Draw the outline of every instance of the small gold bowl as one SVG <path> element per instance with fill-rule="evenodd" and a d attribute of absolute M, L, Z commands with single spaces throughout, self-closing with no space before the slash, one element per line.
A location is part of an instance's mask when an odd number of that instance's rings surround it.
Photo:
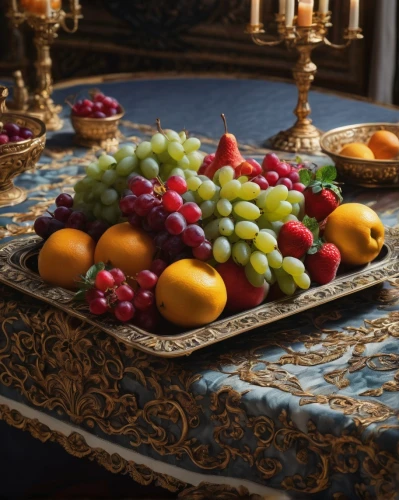
<path fill-rule="evenodd" d="M 121 112 L 113 116 L 104 118 L 93 118 L 81 117 L 71 114 L 71 119 L 72 125 L 76 133 L 75 140 L 76 144 L 88 147 L 98 146 L 107 150 L 118 145 L 120 133 L 118 127 L 121 120 L 125 113 L 124 109 L 120 106 Z"/>
<path fill-rule="evenodd" d="M 27 197 L 26 192 L 23 188 L 18 187 L 13 184 L 13 179 L 18 175 L 30 169 L 34 168 L 44 149 L 46 140 L 46 129 L 45 125 L 40 119 L 25 115 L 10 113 L 3 113 L 0 118 L 3 123 L 14 123 L 21 127 L 26 127 L 32 130 L 35 137 L 18 142 L 10 142 L 0 146 L 0 207 L 15 205 L 24 201 Z"/>
<path fill-rule="evenodd" d="M 399 188 L 399 158 L 388 160 L 373 160 L 347 157 L 339 154 L 343 147 L 347 144 L 355 142 L 359 142 L 367 145 L 368 141 L 374 132 L 382 130 L 390 131 L 399 137 L 399 125 L 390 123 L 370 123 L 368 124 L 357 124 L 333 129 L 322 135 L 320 142 L 322 151 L 326 154 L 331 157 L 335 164 L 340 180 L 346 182 L 364 187 L 375 188 Z"/>

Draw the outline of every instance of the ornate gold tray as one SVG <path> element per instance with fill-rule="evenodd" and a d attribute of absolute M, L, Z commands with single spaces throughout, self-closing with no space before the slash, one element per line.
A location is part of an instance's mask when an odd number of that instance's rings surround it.
<path fill-rule="evenodd" d="M 37 236 L 17 238 L 0 246 L 0 282 L 52 305 L 99 328 L 125 344 L 154 355 L 166 357 L 177 357 L 190 354 L 194 351 L 239 334 L 350 294 L 372 286 L 399 274 L 399 229 L 386 228 L 386 241 L 380 255 L 371 263 L 339 276 L 330 284 L 312 288 L 306 291 L 299 292 L 293 296 L 265 303 L 255 308 L 235 315 L 225 316 L 206 326 L 188 331 L 179 330 L 171 325 L 165 326 L 161 333 L 149 333 L 133 325 L 116 323 L 110 318 L 99 318 L 90 314 L 87 305 L 72 301 L 73 293 L 62 288 L 50 286 L 44 283 L 36 271 L 37 257 L 40 240 Z"/>

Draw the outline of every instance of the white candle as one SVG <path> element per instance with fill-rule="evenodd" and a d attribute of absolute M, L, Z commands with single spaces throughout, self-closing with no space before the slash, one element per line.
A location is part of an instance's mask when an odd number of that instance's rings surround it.
<path fill-rule="evenodd" d="M 292 26 L 293 22 L 294 15 L 295 11 L 295 5 L 294 0 L 286 0 L 286 13 L 285 17 L 286 21 L 286 26 Z"/>
<path fill-rule="evenodd" d="M 350 0 L 350 10 L 349 25 L 349 29 L 358 29 L 359 25 L 359 0 Z"/>
<path fill-rule="evenodd" d="M 300 26 L 311 26 L 313 17 L 313 10 L 314 4 L 313 0 L 299 0 L 298 6 L 297 25 Z"/>
<path fill-rule="evenodd" d="M 52 10 L 51 5 L 51 0 L 46 0 L 46 17 L 51 17 Z"/>
<path fill-rule="evenodd" d="M 253 25 L 259 25 L 260 23 L 259 18 L 260 20 L 260 0 L 251 0 L 251 9 L 250 24 Z"/>
<path fill-rule="evenodd" d="M 320 14 L 327 14 L 327 13 L 329 9 L 329 0 L 319 0 L 319 8 L 318 10 Z"/>
<path fill-rule="evenodd" d="M 279 13 L 280 15 L 284 15 L 286 10 L 286 0 L 279 0 Z"/>

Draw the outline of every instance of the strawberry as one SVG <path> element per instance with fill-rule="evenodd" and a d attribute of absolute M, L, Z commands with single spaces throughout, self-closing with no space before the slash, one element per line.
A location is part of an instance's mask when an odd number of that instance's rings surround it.
<path fill-rule="evenodd" d="M 322 285 L 329 283 L 335 278 L 341 260 L 341 256 L 338 248 L 333 243 L 321 243 L 320 241 L 315 245 L 314 245 L 310 251 L 315 251 L 315 253 L 308 253 L 305 259 L 304 265 L 312 281 Z"/>
<path fill-rule="evenodd" d="M 342 201 L 341 190 L 334 181 L 337 174 L 334 166 L 327 166 L 320 168 L 314 175 L 307 169 L 301 169 L 299 172 L 300 180 L 306 187 L 304 192 L 305 202 L 305 213 L 310 217 L 314 217 L 318 222 L 322 221 L 339 206 Z"/>
<path fill-rule="evenodd" d="M 283 257 L 290 256 L 300 259 L 306 254 L 313 244 L 313 235 L 309 228 L 303 223 L 299 221 L 288 221 L 281 228 L 278 237 L 278 247 Z"/>

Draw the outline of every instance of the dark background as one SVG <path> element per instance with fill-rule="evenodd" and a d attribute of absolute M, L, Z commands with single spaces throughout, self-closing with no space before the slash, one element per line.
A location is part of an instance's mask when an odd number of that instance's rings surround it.
<path fill-rule="evenodd" d="M 296 56 L 295 52 L 289 53 L 285 47 L 257 47 L 244 32 L 245 26 L 249 19 L 250 0 L 81 0 L 84 18 L 80 22 L 78 32 L 71 35 L 61 31 L 52 49 L 54 81 L 99 74 L 141 72 L 215 73 L 263 78 L 276 77 L 291 78 L 291 68 Z M 368 95 L 372 45 L 375 37 L 379 36 L 374 27 L 376 2 L 372 0 L 362 0 L 360 22 L 365 34 L 364 40 L 353 43 L 351 47 L 343 51 L 325 47 L 318 48 L 313 54 L 318 70 L 315 85 L 329 89 L 337 90 L 362 96 Z M 33 86 L 35 51 L 30 28 L 24 24 L 18 29 L 11 28 L 4 14 L 9 0 L 0 0 L 0 76 L 11 75 L 14 70 L 22 68 L 27 82 Z M 340 43 L 349 18 L 349 0 L 331 0 L 333 27 L 330 32 L 331 42 Z M 263 22 L 271 34 L 274 30 L 274 14 L 278 8 L 278 0 L 264 0 L 263 5 Z M 399 81 L 396 85 L 395 103 L 399 104 Z"/>

